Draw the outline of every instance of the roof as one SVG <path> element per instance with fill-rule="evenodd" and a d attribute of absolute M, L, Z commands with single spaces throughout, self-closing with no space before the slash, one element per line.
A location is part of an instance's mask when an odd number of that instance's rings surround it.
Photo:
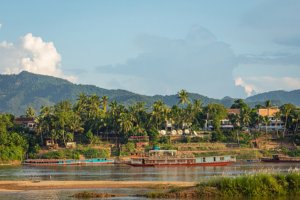
<path fill-rule="evenodd" d="M 236 108 L 238 109 L 227 109 L 227 113 L 230 114 L 235 114 L 240 115 L 240 109 Z"/>
<path fill-rule="evenodd" d="M 269 117 L 273 117 L 276 113 L 280 111 L 280 109 L 278 108 L 260 108 L 262 109 L 258 109 L 258 115 L 265 117 L 265 116 Z"/>

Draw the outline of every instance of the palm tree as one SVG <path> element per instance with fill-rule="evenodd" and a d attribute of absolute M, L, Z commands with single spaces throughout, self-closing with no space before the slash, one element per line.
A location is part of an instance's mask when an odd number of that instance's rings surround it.
<path fill-rule="evenodd" d="M 41 144 L 42 144 L 44 139 L 44 135 L 48 136 L 52 135 L 50 134 L 54 127 L 53 125 L 54 121 L 54 115 L 53 111 L 54 111 L 53 107 L 43 106 L 42 105 L 41 110 L 39 115 L 37 118 L 37 134 L 41 135 L 40 136 Z"/>
<path fill-rule="evenodd" d="M 248 126 L 251 120 L 250 117 L 251 109 L 249 107 L 245 107 L 240 109 L 241 110 L 240 115 L 240 123 L 244 128 L 244 126 Z"/>
<path fill-rule="evenodd" d="M 270 120 L 269 122 L 269 117 L 268 116 L 264 116 L 263 118 L 262 116 L 262 120 L 265 125 L 265 132 L 267 135 L 267 130 Z"/>
<path fill-rule="evenodd" d="M 299 109 L 295 109 L 294 111 L 293 109 L 292 116 L 292 121 L 294 125 L 294 134 L 297 132 L 299 123 L 300 121 L 300 111 Z"/>
<path fill-rule="evenodd" d="M 280 109 L 282 114 L 284 115 L 285 119 L 285 124 L 283 133 L 283 137 L 284 139 L 287 129 L 287 127 L 288 119 L 293 109 L 295 109 L 295 106 L 292 104 L 285 104 L 281 106 Z"/>
<path fill-rule="evenodd" d="M 181 123 L 182 125 L 182 121 L 181 119 L 183 114 L 182 113 L 182 109 L 179 108 L 178 105 L 173 105 L 169 113 L 169 119 L 172 123 L 172 127 L 173 125 L 175 129 L 178 129 L 180 125 Z"/>
<path fill-rule="evenodd" d="M 185 90 L 183 89 L 178 92 L 179 104 L 184 105 L 189 103 L 190 101 L 189 102 L 188 92 Z"/>
<path fill-rule="evenodd" d="M 35 115 L 35 111 L 34 108 L 30 106 L 30 107 L 27 108 L 26 113 L 26 117 L 30 118 L 34 118 L 36 114 Z"/>
<path fill-rule="evenodd" d="M 279 111 L 275 113 L 273 117 L 274 117 L 275 122 L 276 132 L 277 138 L 279 138 L 279 137 L 278 130 L 279 132 L 277 125 L 278 125 L 278 121 L 280 121 L 281 117 L 281 112 Z"/>
<path fill-rule="evenodd" d="M 129 113 L 122 113 L 121 112 L 120 117 L 118 121 L 120 125 L 120 128 L 123 133 L 127 133 L 132 130 L 133 126 L 132 119 L 132 115 Z"/>
<path fill-rule="evenodd" d="M 265 108 L 271 108 L 272 106 L 271 100 L 267 100 L 266 102 L 265 100 Z"/>
<path fill-rule="evenodd" d="M 162 123 L 166 122 L 168 115 L 168 109 L 166 105 L 160 100 L 159 100 L 155 102 L 154 102 L 152 106 L 151 119 L 152 122 L 154 122 L 156 129 L 159 130 L 162 124 Z"/>
<path fill-rule="evenodd" d="M 108 96 L 102 96 L 102 99 L 103 111 L 105 114 L 107 112 L 107 108 Z"/>
<path fill-rule="evenodd" d="M 228 116 L 229 120 L 234 127 L 234 129 L 239 128 L 240 122 L 240 116 L 237 114 L 231 114 L 229 115 Z"/>
<path fill-rule="evenodd" d="M 146 118 L 148 118 L 146 111 L 145 104 L 144 102 L 138 102 L 133 105 L 129 107 L 129 111 L 131 114 L 133 118 L 134 129 L 135 129 L 137 133 L 141 133 L 140 134 L 145 132 L 145 129 L 147 121 L 150 121 Z"/>

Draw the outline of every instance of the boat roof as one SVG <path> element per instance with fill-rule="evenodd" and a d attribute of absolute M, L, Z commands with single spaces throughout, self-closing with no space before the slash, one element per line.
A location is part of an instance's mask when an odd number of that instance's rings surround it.
<path fill-rule="evenodd" d="M 177 150 L 151 150 L 148 152 L 177 152 Z"/>

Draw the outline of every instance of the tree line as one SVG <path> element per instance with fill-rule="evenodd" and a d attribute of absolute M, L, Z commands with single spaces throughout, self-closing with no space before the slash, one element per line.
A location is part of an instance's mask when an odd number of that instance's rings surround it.
<path fill-rule="evenodd" d="M 240 109 L 240 115 L 232 114 L 228 116 L 227 110 L 223 105 L 214 103 L 203 106 L 200 100 L 196 99 L 191 101 L 186 90 L 182 90 L 178 92 L 178 104 L 170 107 L 160 100 L 153 103 L 152 106 L 147 108 L 143 102 L 137 102 L 127 107 L 114 101 L 110 102 L 107 96 L 99 97 L 95 95 L 90 95 L 80 94 L 76 102 L 73 104 L 69 101 L 63 101 L 51 106 L 43 106 L 40 111 L 40 115 L 36 116 L 37 127 L 36 132 L 42 139 L 46 137 L 61 144 L 65 144 L 69 141 L 73 141 L 75 136 L 81 135 L 86 140 L 82 142 L 90 142 L 95 135 L 114 135 L 122 141 L 132 135 L 149 135 L 150 139 L 154 139 L 158 136 L 158 131 L 166 128 L 166 122 L 170 122 L 174 130 L 185 129 L 196 131 L 201 130 L 209 121 L 215 131 L 220 131 L 221 125 L 220 120 L 228 118 L 236 130 L 245 127 L 254 128 L 259 126 L 262 122 L 268 126 L 269 120 L 268 116 L 263 117 L 258 114 L 258 109 L 263 108 L 272 108 L 271 101 L 266 101 L 264 106 L 258 105 L 252 109 L 241 99 L 237 99 L 231 107 Z M 300 119 L 300 110 L 295 105 L 289 104 L 285 104 L 280 107 L 280 111 L 275 114 L 272 118 L 284 121 L 284 134 L 290 131 L 297 132 Z M 34 118 L 34 113 L 30 107 L 25 114 Z"/>
<path fill-rule="evenodd" d="M 269 124 L 269 118 L 260 116 L 257 112 L 259 108 L 272 108 L 271 101 L 266 101 L 264 106 L 258 105 L 251 109 L 242 99 L 235 100 L 231 108 L 236 108 L 241 110 L 239 115 L 232 114 L 228 116 L 227 109 L 222 104 L 212 103 L 204 106 L 199 99 L 190 100 L 187 90 L 182 90 L 178 92 L 178 103 L 170 107 L 160 100 L 154 102 L 151 107 L 146 107 L 144 102 L 138 102 L 129 106 L 125 106 L 114 101 L 110 102 L 107 96 L 100 97 L 96 95 L 90 95 L 80 94 L 74 104 L 67 100 L 51 106 L 42 106 L 37 116 L 33 108 L 29 107 L 24 114 L 28 117 L 34 117 L 36 121 L 36 127 L 33 133 L 25 135 L 27 139 L 22 139 L 26 131 L 14 128 L 13 123 L 14 116 L 7 114 L 1 114 L 0 129 L 0 150 L 7 146 L 19 146 L 23 149 L 30 148 L 33 152 L 37 143 L 42 145 L 45 138 L 47 138 L 62 146 L 66 146 L 66 142 L 75 141 L 84 144 L 89 144 L 96 140 L 101 136 L 114 137 L 117 143 L 126 143 L 128 138 L 133 135 L 145 135 L 149 136 L 151 142 L 158 141 L 159 131 L 166 128 L 166 122 L 172 123 L 172 129 L 179 130 L 187 129 L 191 131 L 203 130 L 209 121 L 216 132 L 221 132 L 221 119 L 228 118 L 233 125 L 235 130 L 240 130 L 245 127 L 252 128 L 256 128 L 260 123 Z M 276 113 L 273 118 L 284 121 L 284 129 L 282 133 L 283 138 L 287 132 L 297 132 L 300 120 L 300 112 L 299 108 L 292 104 L 285 104 L 280 107 L 280 112 Z"/>

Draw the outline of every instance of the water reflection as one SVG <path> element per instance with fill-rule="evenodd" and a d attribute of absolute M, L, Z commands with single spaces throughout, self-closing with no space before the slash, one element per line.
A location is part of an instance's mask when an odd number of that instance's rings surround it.
<path fill-rule="evenodd" d="M 107 180 L 130 181 L 135 181 L 139 180 L 144 181 L 198 181 L 205 180 L 213 176 L 237 176 L 235 175 L 263 172 L 267 171 L 270 172 L 286 172 L 292 169 L 299 168 L 300 166 L 298 163 L 253 163 L 249 164 L 245 163 L 246 164 L 235 164 L 230 166 L 220 167 L 203 167 L 199 166 L 195 167 L 188 167 L 184 166 L 180 167 L 133 167 L 125 165 L 115 165 L 93 166 L 60 166 L 38 167 L 25 166 L 11 167 L 0 167 L 0 180 Z"/>

